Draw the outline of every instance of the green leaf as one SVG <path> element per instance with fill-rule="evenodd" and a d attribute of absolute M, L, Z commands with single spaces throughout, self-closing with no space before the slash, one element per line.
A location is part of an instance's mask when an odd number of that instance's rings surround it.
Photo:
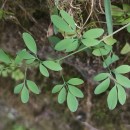
<path fill-rule="evenodd" d="M 1 49 L 0 50 L 0 61 L 8 64 L 12 62 L 11 61 L 8 55 Z"/>
<path fill-rule="evenodd" d="M 130 34 L 130 26 L 129 27 L 128 25 L 127 30 Z"/>
<path fill-rule="evenodd" d="M 44 67 L 42 63 L 40 63 L 39 67 L 40 73 L 46 77 L 49 77 L 49 73 L 47 69 Z"/>
<path fill-rule="evenodd" d="M 93 50 L 92 54 L 96 56 L 103 56 L 108 54 L 110 52 L 107 52 L 104 48 L 101 48 Z"/>
<path fill-rule="evenodd" d="M 43 61 L 42 64 L 43 64 L 48 68 L 51 70 L 55 71 L 59 71 L 63 69 L 62 68 L 60 64 L 56 62 L 52 61 Z"/>
<path fill-rule="evenodd" d="M 107 99 L 108 106 L 110 110 L 112 110 L 116 107 L 117 103 L 117 91 L 116 86 L 112 88 L 109 93 Z"/>
<path fill-rule="evenodd" d="M 124 74 L 130 72 L 130 66 L 128 65 L 122 65 L 113 70 L 117 73 Z"/>
<path fill-rule="evenodd" d="M 30 91 L 31 91 L 36 94 L 39 94 L 40 92 L 39 88 L 38 87 L 33 81 L 27 80 L 27 85 Z"/>
<path fill-rule="evenodd" d="M 78 88 L 74 86 L 70 85 L 68 85 L 69 91 L 76 97 L 83 98 L 84 96 L 81 90 Z"/>
<path fill-rule="evenodd" d="M 15 59 L 15 63 L 18 64 L 22 62 L 22 60 L 35 60 L 36 58 L 32 55 L 26 51 L 26 49 L 22 50 L 19 52 L 18 53 Z"/>
<path fill-rule="evenodd" d="M 122 48 L 121 53 L 122 54 L 126 54 L 130 52 L 130 47 L 129 43 L 126 43 L 124 47 Z"/>
<path fill-rule="evenodd" d="M 75 96 L 73 95 L 69 92 L 68 91 L 67 98 L 67 105 L 71 112 L 75 112 L 77 110 L 78 106 L 78 102 Z"/>
<path fill-rule="evenodd" d="M 113 54 L 112 57 L 110 55 L 105 59 L 103 63 L 103 67 L 106 68 L 112 64 L 113 63 L 117 61 L 118 59 L 119 61 L 119 57 L 117 55 Z"/>
<path fill-rule="evenodd" d="M 73 33 L 71 34 L 75 33 L 75 31 L 71 29 L 71 28 L 62 18 L 57 15 L 52 15 L 51 18 L 51 20 L 56 27 L 61 31 L 68 33 Z"/>
<path fill-rule="evenodd" d="M 64 86 L 59 93 L 58 96 L 58 103 L 60 104 L 64 103 L 64 102 L 66 99 L 66 90 Z"/>
<path fill-rule="evenodd" d="M 18 84 L 20 85 L 15 86 L 14 90 L 14 94 L 19 94 L 21 91 L 23 87 L 23 82 L 22 84 Z"/>
<path fill-rule="evenodd" d="M 75 22 L 72 16 L 71 16 L 66 12 L 64 10 L 60 10 L 60 13 L 63 19 L 69 24 L 71 28 L 75 30 L 76 28 Z"/>
<path fill-rule="evenodd" d="M 126 94 L 125 90 L 121 85 L 117 84 L 118 94 L 118 99 L 121 105 L 123 105 L 126 101 Z"/>
<path fill-rule="evenodd" d="M 73 85 L 80 85 L 84 83 L 85 82 L 81 79 L 77 78 L 73 78 L 71 79 L 66 83 Z"/>
<path fill-rule="evenodd" d="M 76 50 L 79 44 L 77 39 L 76 38 L 73 42 L 66 47 L 66 51 L 64 52 L 71 52 Z"/>
<path fill-rule="evenodd" d="M 33 37 L 28 33 L 23 33 L 23 39 L 25 43 L 25 44 L 29 50 L 35 54 L 37 53 L 37 50 L 36 43 Z"/>
<path fill-rule="evenodd" d="M 124 15 L 124 11 L 120 8 L 114 5 L 111 5 L 112 16 L 123 16 Z"/>
<path fill-rule="evenodd" d="M 124 25 L 130 23 L 130 18 L 129 18 L 125 20 L 120 24 Z"/>
<path fill-rule="evenodd" d="M 110 84 L 110 79 L 108 78 L 106 79 L 97 86 L 94 92 L 96 94 L 100 94 L 106 91 L 108 88 Z"/>
<path fill-rule="evenodd" d="M 104 41 L 106 44 L 111 46 L 115 44 L 117 41 L 117 40 L 113 38 L 113 36 L 106 38 Z"/>
<path fill-rule="evenodd" d="M 33 63 L 36 59 L 28 59 L 27 61 L 26 59 L 26 64 L 28 64 L 28 65 Z"/>
<path fill-rule="evenodd" d="M 112 59 L 110 55 L 103 61 L 103 67 L 105 68 L 110 67 L 108 66 L 112 64 Z"/>
<path fill-rule="evenodd" d="M 116 79 L 119 84 L 127 88 L 130 88 L 130 80 L 126 77 L 120 74 L 116 74 Z"/>
<path fill-rule="evenodd" d="M 102 28 L 93 28 L 95 29 L 91 29 L 85 32 L 83 35 L 84 38 L 89 38 L 93 39 L 98 38 L 102 35 L 103 35 L 104 31 Z"/>
<path fill-rule="evenodd" d="M 55 50 L 60 51 L 64 51 L 65 49 L 66 52 L 70 52 L 76 50 L 78 46 L 78 40 L 76 39 L 71 39 L 67 38 L 69 39 L 64 39 L 57 43 L 55 47 Z"/>
<path fill-rule="evenodd" d="M 119 60 L 119 57 L 117 55 L 113 54 L 112 57 L 112 63 L 113 63 Z"/>
<path fill-rule="evenodd" d="M 130 12 L 130 6 L 127 4 L 123 4 L 123 12 L 124 10 L 126 14 L 127 13 Z"/>
<path fill-rule="evenodd" d="M 86 39 L 82 39 L 82 42 L 85 46 L 90 47 L 98 45 L 100 43 L 99 40 L 93 39 L 90 38 L 92 37 Z"/>
<path fill-rule="evenodd" d="M 55 45 L 62 40 L 55 36 L 51 36 L 49 37 L 48 38 L 50 43 L 53 43 Z"/>
<path fill-rule="evenodd" d="M 96 81 L 101 81 L 109 77 L 111 75 L 108 73 L 101 73 L 97 75 L 94 77 L 95 82 Z"/>
<path fill-rule="evenodd" d="M 101 46 L 100 48 L 98 44 L 98 47 L 95 50 L 93 50 L 92 54 L 96 56 L 104 56 L 104 55 L 107 55 L 112 50 L 112 46 L 109 46 L 109 45 L 104 45 L 104 43 L 103 43 L 103 47 Z M 103 47 L 104 47 L 104 48 Z"/>
<path fill-rule="evenodd" d="M 26 49 L 21 50 L 20 53 L 19 51 L 17 55 L 22 59 L 35 59 L 35 57 L 33 55 L 26 51 Z"/>
<path fill-rule="evenodd" d="M 52 93 L 56 93 L 60 91 L 62 89 L 63 85 L 64 84 L 60 85 L 55 85 L 52 90 Z"/>
<path fill-rule="evenodd" d="M 24 86 L 21 93 L 21 100 L 23 103 L 27 103 L 29 100 L 29 92 L 27 88 L 25 87 L 27 86 Z"/>

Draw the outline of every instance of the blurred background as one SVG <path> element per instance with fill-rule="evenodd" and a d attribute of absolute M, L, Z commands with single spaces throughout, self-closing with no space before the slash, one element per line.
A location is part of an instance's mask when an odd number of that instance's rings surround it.
<path fill-rule="evenodd" d="M 14 86 L 19 83 L 23 78 L 23 68 L 18 68 L 10 69 L 3 71 L 0 77 L 0 130 L 130 130 L 130 92 L 128 89 L 127 92 L 128 96 L 126 104 L 123 106 L 119 105 L 116 109 L 112 111 L 108 110 L 106 101 L 107 93 L 105 93 L 99 96 L 95 96 L 93 93 L 96 83 L 92 80 L 93 76 L 99 72 L 103 71 L 101 59 L 93 57 L 89 52 L 84 51 L 69 58 L 63 61 L 64 73 L 66 79 L 73 77 L 80 76 L 85 82 L 85 84 L 81 86 L 82 91 L 84 92 L 85 98 L 80 101 L 80 104 L 77 112 L 73 113 L 70 112 L 67 107 L 66 104 L 60 105 L 57 102 L 57 95 L 52 95 L 51 92 L 52 89 L 55 84 L 62 82 L 60 74 L 51 72 L 51 76 L 48 78 L 44 78 L 39 72 L 37 68 L 29 69 L 27 76 L 38 84 L 42 91 L 40 95 L 31 95 L 29 103 L 23 105 L 20 100 L 20 96 L 14 95 L 13 92 Z M 50 19 L 50 15 L 58 12 L 57 8 L 64 9 L 73 15 L 77 25 L 81 26 L 88 17 L 91 12 L 91 15 L 84 29 L 95 27 L 101 27 L 106 29 L 104 10 L 104 5 L 102 0 L 94 0 L 93 10 L 92 8 L 91 10 L 92 0 L 0 0 L 0 47 L 12 57 L 16 57 L 15 56 L 17 52 L 25 47 L 22 38 L 22 32 L 30 32 L 36 40 L 38 48 L 38 54 L 41 59 L 60 57 L 64 55 L 63 53 L 58 53 L 53 50 L 54 42 L 50 42 L 47 37 L 53 35 L 53 28 Z M 117 55 L 119 55 L 121 59 L 117 64 L 130 64 L 130 55 L 120 55 L 120 50 L 125 44 L 125 43 L 130 41 L 130 35 L 124 30 L 114 36 L 120 41 L 116 44 L 114 49 Z M 112 4 L 121 7 L 123 3 L 130 4 L 130 0 L 112 0 Z M 114 26 L 114 30 L 118 29 L 121 26 L 117 25 L 118 26 Z M 0 64 L 0 67 L 6 66 L 4 64 Z"/>

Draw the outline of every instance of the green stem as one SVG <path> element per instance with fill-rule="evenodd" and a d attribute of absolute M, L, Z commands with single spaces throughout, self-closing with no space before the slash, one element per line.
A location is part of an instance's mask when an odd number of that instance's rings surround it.
<path fill-rule="evenodd" d="M 24 86 L 25 86 L 27 74 L 27 68 L 28 70 L 27 66 L 25 69 L 24 76 L 24 84 L 23 82 Z"/>
<path fill-rule="evenodd" d="M 112 21 L 111 8 L 111 1 L 109 0 L 104 0 L 105 12 L 106 20 L 107 24 L 108 34 L 114 33 L 113 32 L 113 25 Z"/>
<path fill-rule="evenodd" d="M 99 43 L 102 42 L 108 38 L 114 35 L 120 31 L 124 29 L 130 25 L 130 23 L 129 23 L 124 26 L 120 28 L 114 32 L 100 40 Z M 55 61 L 59 61 L 58 62 L 67 58 L 71 56 L 84 50 L 88 48 L 87 46 L 85 47 L 84 47 L 72 53 L 70 53 L 70 54 L 63 57 Z"/>

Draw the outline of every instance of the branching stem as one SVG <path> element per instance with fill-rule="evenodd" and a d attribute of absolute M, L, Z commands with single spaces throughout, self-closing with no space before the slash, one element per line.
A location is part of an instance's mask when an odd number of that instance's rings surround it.
<path fill-rule="evenodd" d="M 100 40 L 99 43 L 102 42 L 108 38 L 114 35 L 120 31 L 124 29 L 130 25 L 130 23 L 129 23 L 124 26 L 115 31 L 109 35 Z M 82 51 L 88 48 L 90 48 L 86 46 L 72 53 L 70 53 L 70 54 L 63 57 L 55 61 L 59 61 L 58 62 L 65 59 L 69 57 Z"/>

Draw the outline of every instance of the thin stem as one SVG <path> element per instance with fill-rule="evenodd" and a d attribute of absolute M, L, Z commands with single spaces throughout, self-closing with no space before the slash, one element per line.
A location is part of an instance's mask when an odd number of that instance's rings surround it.
<path fill-rule="evenodd" d="M 102 42 L 108 38 L 114 35 L 120 31 L 124 29 L 130 25 L 130 23 L 129 23 L 124 26 L 120 28 L 114 32 L 100 40 L 99 43 Z M 70 54 L 63 57 L 55 61 L 60 61 L 65 59 L 71 56 L 84 50 L 90 47 L 85 46 L 87 47 L 84 47 L 72 53 L 70 53 Z"/>
<path fill-rule="evenodd" d="M 27 74 L 27 68 L 28 70 L 27 66 L 25 69 L 24 76 L 24 85 L 25 85 Z"/>
<path fill-rule="evenodd" d="M 65 85 L 65 80 L 63 75 L 61 70 L 61 75 L 64 83 Z"/>
<path fill-rule="evenodd" d="M 105 61 L 104 56 L 103 56 L 101 51 L 99 47 L 99 49 L 100 53 L 102 58 L 104 62 L 107 67 L 107 69 L 111 75 L 111 70 Z"/>

